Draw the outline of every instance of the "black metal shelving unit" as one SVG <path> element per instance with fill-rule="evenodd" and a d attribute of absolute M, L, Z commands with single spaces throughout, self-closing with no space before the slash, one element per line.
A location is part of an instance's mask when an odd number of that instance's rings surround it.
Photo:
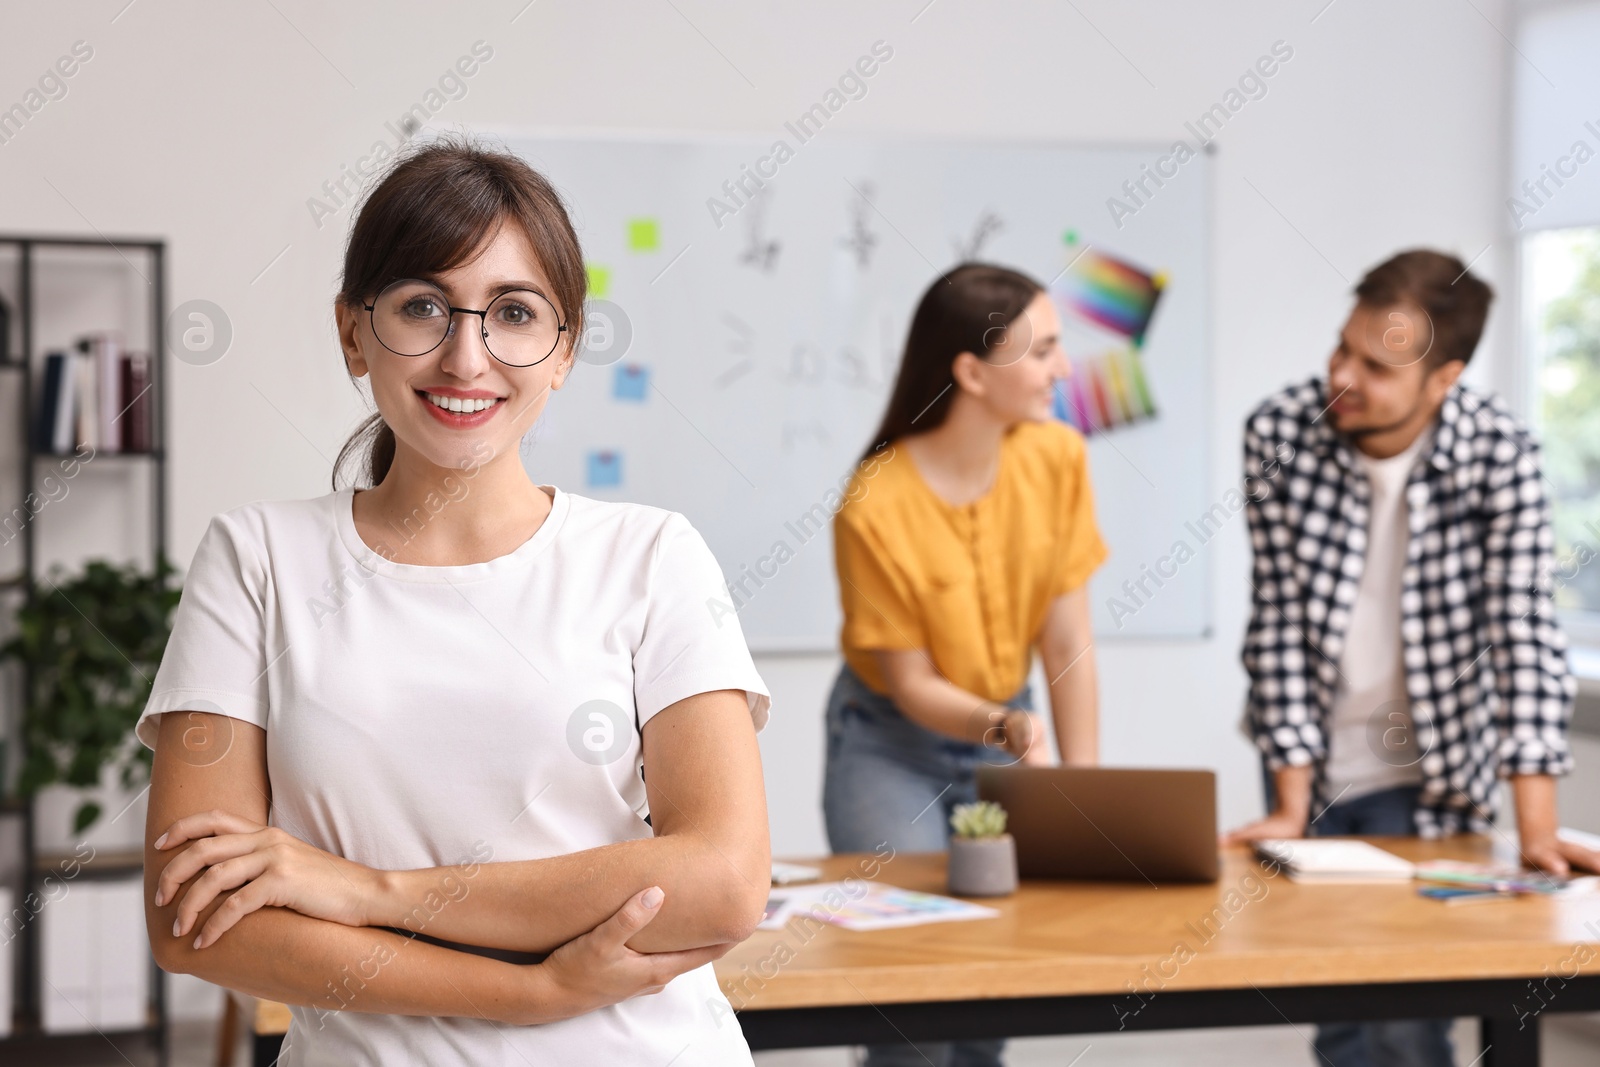
<path fill-rule="evenodd" d="M 20 484 L 24 497 L 36 487 L 41 462 L 71 456 L 35 448 L 36 392 L 35 384 L 36 252 L 52 249 L 101 249 L 134 270 L 128 254 L 148 256 L 151 450 L 138 452 L 96 452 L 92 463 L 150 464 L 150 540 L 152 556 L 167 554 L 165 383 L 165 243 L 159 240 L 0 234 L 0 250 L 13 249 L 17 258 L 17 288 L 14 313 L 20 333 L 20 349 L 0 363 L 0 371 L 19 374 Z M 166 1021 L 166 976 L 151 958 L 150 998 L 146 1025 L 135 1029 L 77 1034 L 46 1034 L 40 1022 L 42 977 L 39 922 L 45 907 L 23 924 L 17 935 L 12 1034 L 0 1038 L 0 1064 L 54 1062 L 77 1051 L 72 1046 L 103 1051 L 108 1041 L 121 1052 L 120 1042 L 141 1039 L 148 1041 L 162 1067 L 167 1067 L 169 1048 Z M 22 896 L 39 888 L 46 873 L 56 869 L 63 857 L 37 854 L 34 825 L 34 802 L 7 796 L 0 804 L 0 816 L 22 819 Z M 37 554 L 33 521 L 21 527 L 22 567 L 16 574 L 0 576 L 0 594 L 20 594 L 25 604 L 36 595 Z M 76 877 L 92 879 L 125 877 L 143 869 L 142 850 L 121 854 L 97 853 Z M 23 696 L 32 691 L 28 665 L 24 665 Z M 0 602 L 17 603 L 11 595 Z"/>

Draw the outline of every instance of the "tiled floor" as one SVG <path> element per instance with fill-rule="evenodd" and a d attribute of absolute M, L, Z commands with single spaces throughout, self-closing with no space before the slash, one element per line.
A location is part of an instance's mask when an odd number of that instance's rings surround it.
<path fill-rule="evenodd" d="M 1135 1034 L 1123 1033 L 1071 1038 L 1023 1038 L 1008 1043 L 1005 1060 L 1008 1067 L 1189 1067 L 1239 1067 L 1244 1064 L 1295 1067 L 1316 1067 L 1308 1042 L 1312 1029 L 1286 1026 Z M 1600 1059 L 1600 1017 L 1548 1019 L 1543 1028 L 1543 1067 L 1593 1067 Z M 848 1049 L 764 1053 L 756 1057 L 757 1067 L 852 1067 L 857 1061 Z M 1462 1020 L 1455 1029 L 1458 1067 L 1468 1067 L 1479 1054 L 1476 1022 Z"/>
<path fill-rule="evenodd" d="M 1007 1067 L 1121 1067 L 1237 1067 L 1241 1064 L 1315 1067 L 1307 1042 L 1310 1028 L 1279 1027 L 1134 1034 L 1095 1035 L 1083 1038 L 1021 1038 L 1008 1044 Z M 1553 1017 L 1545 1021 L 1543 1067 L 1590 1067 L 1600 1061 L 1600 1016 Z M 174 1048 L 170 1067 L 212 1067 L 216 1062 L 216 1031 L 213 1023 L 183 1023 L 173 1027 Z M 850 1049 L 822 1049 L 758 1054 L 757 1067 L 852 1067 L 857 1062 Z M 107 1056 L 72 1061 L 73 1067 L 145 1067 L 155 1061 L 132 1050 L 128 1059 L 109 1049 Z M 1478 1055 L 1476 1024 L 1465 1020 L 1455 1028 L 1459 1067 L 1468 1067 Z M 234 1067 L 249 1067 L 248 1048 L 242 1039 L 234 1059 Z M 65 1062 L 52 1061 L 49 1067 L 70 1067 Z"/>

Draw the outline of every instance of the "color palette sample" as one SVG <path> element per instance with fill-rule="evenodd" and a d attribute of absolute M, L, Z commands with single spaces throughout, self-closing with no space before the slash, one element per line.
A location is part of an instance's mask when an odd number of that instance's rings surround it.
<path fill-rule="evenodd" d="M 1130 346 L 1074 360 L 1071 377 L 1056 383 L 1053 407 L 1054 417 L 1073 426 L 1087 436 L 1151 418 L 1157 413 L 1146 379 L 1139 350 Z"/>
<path fill-rule="evenodd" d="M 1167 282 L 1164 272 L 1149 272 L 1121 258 L 1087 247 L 1077 250 L 1077 233 L 1069 228 L 1062 236 L 1070 263 L 1050 289 L 1051 296 L 1065 312 L 1127 339 L 1101 351 L 1072 358 L 1073 373 L 1066 381 L 1056 383 L 1053 415 L 1088 436 L 1154 417 L 1157 411 L 1142 357 L 1143 342 Z"/>
<path fill-rule="evenodd" d="M 1053 287 L 1054 297 L 1069 309 L 1089 320 L 1129 338 L 1136 344 L 1142 341 L 1166 282 L 1164 274 L 1146 272 L 1129 263 L 1090 248 L 1077 255 L 1071 267 Z"/>

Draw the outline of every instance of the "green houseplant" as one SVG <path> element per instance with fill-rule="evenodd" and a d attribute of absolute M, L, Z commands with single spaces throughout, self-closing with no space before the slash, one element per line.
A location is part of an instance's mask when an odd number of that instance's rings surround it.
<path fill-rule="evenodd" d="M 181 593 L 166 582 L 175 569 L 159 552 L 152 570 L 94 560 L 77 576 L 67 580 L 58 565 L 16 613 L 17 635 L 0 647 L 0 662 L 14 658 L 28 667 L 29 686 L 24 698 L 21 732 L 24 754 L 15 793 L 27 798 L 53 783 L 89 789 L 100 785 L 103 767 L 115 766 L 123 788 L 134 788 L 148 779 L 152 753 L 142 745 L 128 743 L 130 732 L 148 700 L 153 680 L 171 631 L 171 618 Z M 100 804 L 85 800 L 75 812 L 73 833 L 82 833 L 101 816 Z"/>
<path fill-rule="evenodd" d="M 1014 892 L 1018 884 L 1018 871 L 1013 838 L 1005 831 L 1007 815 L 1003 807 L 993 801 L 979 801 L 975 803 L 955 805 L 949 822 L 954 833 L 950 842 L 948 873 L 948 892 L 962 896 L 1001 896 Z"/>

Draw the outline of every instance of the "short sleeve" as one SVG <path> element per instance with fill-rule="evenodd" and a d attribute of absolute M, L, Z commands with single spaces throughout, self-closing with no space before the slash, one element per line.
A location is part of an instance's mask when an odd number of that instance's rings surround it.
<path fill-rule="evenodd" d="M 153 750 L 159 733 L 159 716 L 169 711 L 200 710 L 224 715 L 267 728 L 267 654 L 264 619 L 266 573 L 238 525 L 226 515 L 214 516 L 201 540 L 184 580 L 170 635 L 154 680 L 151 695 L 134 729 L 137 739 Z"/>
<path fill-rule="evenodd" d="M 659 534 L 651 564 L 644 627 L 633 655 L 634 691 L 640 726 L 668 706 L 695 694 L 725 689 L 744 690 L 757 732 L 767 724 L 771 695 L 756 669 L 742 632 L 722 570 L 700 534 L 683 515 L 673 512 Z"/>
<path fill-rule="evenodd" d="M 864 530 L 848 516 L 848 507 L 840 512 L 833 523 L 835 561 L 844 619 L 842 641 L 844 647 L 858 649 L 911 649 L 927 647 L 928 642 L 910 580 L 895 564 L 886 545 L 881 544 L 871 529 Z"/>
<path fill-rule="evenodd" d="M 1058 500 L 1059 513 L 1058 517 L 1063 547 L 1053 592 L 1057 596 L 1072 592 L 1083 585 L 1109 554 L 1096 523 L 1086 447 L 1083 438 L 1075 432 L 1068 432 L 1068 444 L 1061 461 L 1061 491 Z"/>

